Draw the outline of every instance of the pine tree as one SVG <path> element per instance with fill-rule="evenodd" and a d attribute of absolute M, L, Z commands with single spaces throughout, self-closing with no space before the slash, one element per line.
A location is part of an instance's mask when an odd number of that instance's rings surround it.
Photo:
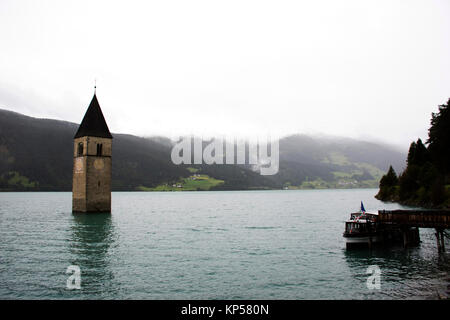
<path fill-rule="evenodd" d="M 432 160 L 441 172 L 446 177 L 448 183 L 448 176 L 450 173 L 450 98 L 445 105 L 439 105 L 439 113 L 432 113 L 431 126 L 429 130 L 429 139 L 426 141 L 429 145 L 428 149 Z"/>
<path fill-rule="evenodd" d="M 407 160 L 407 164 L 408 166 L 414 164 L 415 159 L 416 147 L 416 142 L 413 141 L 410 145 L 410 147 L 408 153 Z"/>
<path fill-rule="evenodd" d="M 419 138 L 416 143 L 416 147 L 415 152 L 414 159 L 413 161 L 415 165 L 422 166 L 427 162 L 428 158 L 428 151 L 426 147 L 423 143 L 421 139 Z"/>
<path fill-rule="evenodd" d="M 380 190 L 376 196 L 377 199 L 384 201 L 389 200 L 389 201 L 393 201 L 396 196 L 396 191 L 395 189 L 398 184 L 398 178 L 396 173 L 394 169 L 390 165 L 388 172 L 381 178 L 379 186 L 380 186 Z"/>
<path fill-rule="evenodd" d="M 408 166 L 413 165 L 423 166 L 428 160 L 428 151 L 426 147 L 423 143 L 421 139 L 419 138 L 416 142 L 412 142 L 409 149 L 407 161 Z"/>
<path fill-rule="evenodd" d="M 398 178 L 396 173 L 392 166 L 390 166 L 388 171 L 387 174 L 382 177 L 380 181 L 380 188 L 385 187 L 392 187 L 397 185 L 398 183 Z"/>

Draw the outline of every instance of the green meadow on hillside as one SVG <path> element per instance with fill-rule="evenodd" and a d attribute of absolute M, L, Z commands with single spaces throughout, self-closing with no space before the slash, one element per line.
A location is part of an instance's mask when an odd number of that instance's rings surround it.
<path fill-rule="evenodd" d="M 175 183 L 169 184 L 170 183 L 161 184 L 153 188 L 149 187 L 140 186 L 136 189 L 139 191 L 191 191 L 210 190 L 211 188 L 224 183 L 224 181 L 213 178 L 207 175 L 199 174 L 194 174 L 186 178 L 181 179 Z M 196 172 L 197 170 L 193 168 L 188 168 L 189 172 Z M 189 169 L 194 169 L 190 171 Z"/>

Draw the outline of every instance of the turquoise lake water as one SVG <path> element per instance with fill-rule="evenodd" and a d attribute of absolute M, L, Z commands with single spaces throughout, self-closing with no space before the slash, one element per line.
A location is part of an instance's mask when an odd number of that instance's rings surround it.
<path fill-rule="evenodd" d="M 347 251 L 342 236 L 345 221 L 351 212 L 358 210 L 362 200 L 367 211 L 401 208 L 398 204 L 385 204 L 375 199 L 376 189 L 352 190 L 244 191 L 220 192 L 113 192 L 112 197 L 112 214 L 71 214 L 71 193 L 0 193 L 0 299 L 7 299 L 418 299 L 436 298 L 436 291 L 446 287 L 450 269 L 450 263 L 447 244 L 447 253 L 438 254 L 433 230 L 420 229 L 422 243 L 419 247 L 405 249 L 399 246 L 386 249 Z M 369 290 L 366 285 L 367 277 L 366 271 L 369 265 L 377 265 L 381 270 L 381 289 Z M 69 275 L 65 272 L 70 265 L 80 266 L 81 274 L 81 290 L 70 290 L 65 286 Z"/>

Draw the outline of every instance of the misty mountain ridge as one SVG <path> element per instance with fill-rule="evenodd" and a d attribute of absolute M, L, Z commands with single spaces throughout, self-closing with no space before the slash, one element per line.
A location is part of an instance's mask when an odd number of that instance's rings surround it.
<path fill-rule="evenodd" d="M 193 180 L 209 179 L 215 183 L 200 185 L 192 184 L 196 190 L 280 189 L 378 187 L 378 181 L 391 164 L 399 173 L 405 166 L 405 154 L 388 145 L 341 137 L 315 136 L 300 134 L 284 137 L 279 140 L 280 166 L 278 174 L 271 176 L 262 176 L 248 165 L 174 165 L 171 161 L 171 150 L 175 142 L 165 137 L 157 136 L 145 138 L 127 134 L 113 134 L 113 157 L 112 186 L 113 190 L 167 190 L 176 185 L 178 191 Z M 0 109 L 0 190 L 7 191 L 33 190 L 50 191 L 70 191 L 72 186 L 73 146 L 73 137 L 79 125 L 74 123 L 59 120 L 34 118 L 11 111 Z"/>

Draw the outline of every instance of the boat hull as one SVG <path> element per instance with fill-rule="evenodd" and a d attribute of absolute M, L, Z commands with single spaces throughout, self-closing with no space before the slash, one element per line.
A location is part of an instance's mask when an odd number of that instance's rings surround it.
<path fill-rule="evenodd" d="M 344 236 L 346 243 L 346 247 L 349 248 L 366 247 L 370 247 L 374 244 L 376 244 L 382 242 L 382 236 L 378 234 L 370 234 L 366 235 L 360 234 L 361 235 L 353 234 L 344 234 Z"/>

